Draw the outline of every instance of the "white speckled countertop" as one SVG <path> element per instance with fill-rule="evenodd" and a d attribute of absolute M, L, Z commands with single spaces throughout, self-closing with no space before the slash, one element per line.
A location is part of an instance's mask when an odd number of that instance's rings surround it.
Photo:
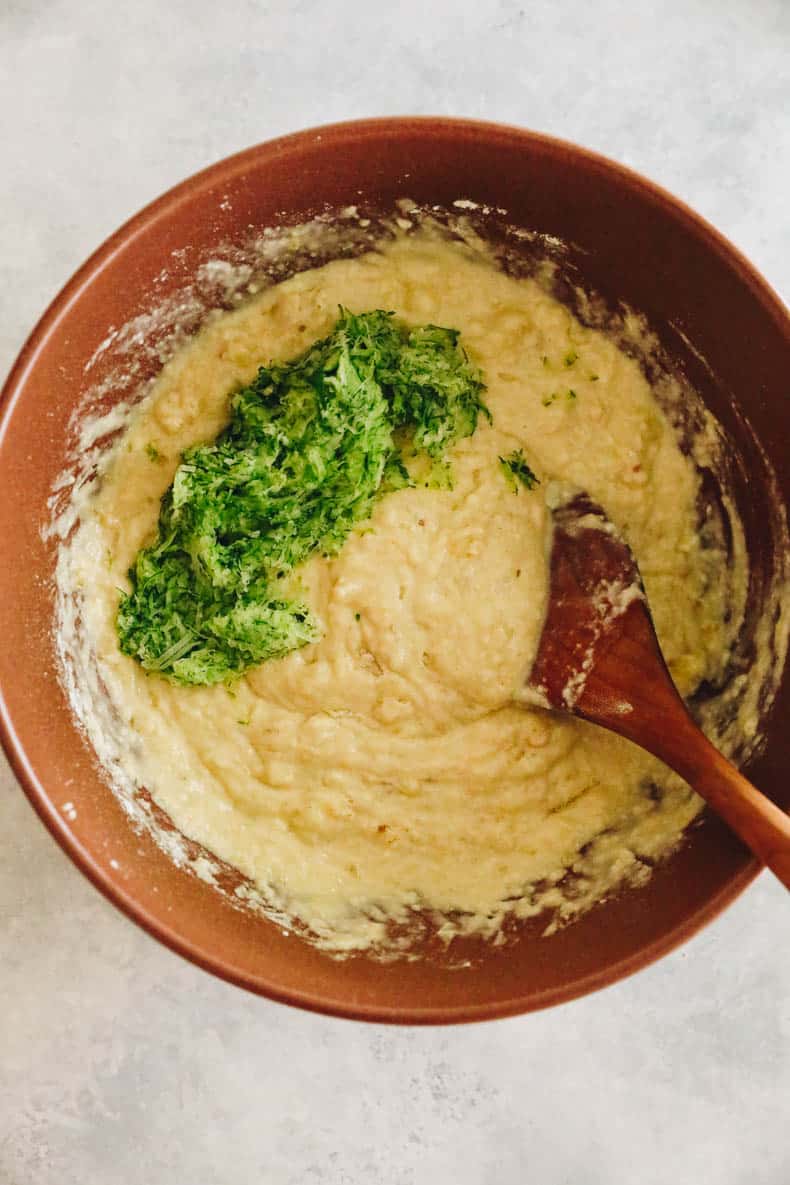
<path fill-rule="evenodd" d="M 0 1185 L 412 1185 L 632 1185 L 786 1185 L 790 1178 L 790 906 L 782 889 L 765 873 L 723 917 L 679 952 L 614 988 L 544 1014 L 457 1029 L 397 1030 L 317 1017 L 270 1004 L 211 978 L 153 942 L 109 906 L 76 871 L 39 824 L 0 757 Z M 785 296 L 790 292 L 790 5 L 784 0 L 435 0 L 384 5 L 370 0 L 139 0 L 127 5 L 91 0 L 0 0 L 0 104 L 3 111 L 3 182 L 0 191 L 0 371 L 6 371 L 35 318 L 74 268 L 119 223 L 163 189 L 219 157 L 274 135 L 335 119 L 390 113 L 449 113 L 505 120 L 568 137 L 636 167 L 683 197 L 733 239 Z"/>

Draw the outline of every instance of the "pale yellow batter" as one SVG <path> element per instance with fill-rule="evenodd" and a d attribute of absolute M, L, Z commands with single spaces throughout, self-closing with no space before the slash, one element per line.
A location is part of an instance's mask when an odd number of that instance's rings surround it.
<path fill-rule="evenodd" d="M 508 912 L 526 916 L 550 905 L 569 918 L 623 882 L 647 876 L 646 863 L 669 851 L 701 805 L 684 784 L 642 751 L 600 729 L 513 702 L 534 654 L 545 605 L 547 578 L 547 482 L 555 477 L 587 489 L 625 533 L 637 556 L 665 655 L 683 693 L 722 669 L 740 614 L 724 627 L 724 601 L 731 589 L 720 552 L 702 547 L 696 528 L 697 477 L 638 367 L 604 335 L 585 328 L 534 282 L 509 278 L 468 249 L 411 235 L 369 255 L 300 274 L 214 321 L 170 362 L 131 422 L 70 546 L 69 578 L 81 591 L 85 632 L 126 739 L 122 762 L 136 783 L 146 785 L 182 831 L 242 871 L 326 948 L 337 951 L 387 945 L 387 919 L 407 920 L 415 906 L 428 910 L 447 937 L 462 931 L 497 935 Z M 118 650 L 113 618 L 129 565 L 154 528 L 159 503 L 185 447 L 214 437 L 228 417 L 228 393 L 269 359 L 289 359 L 331 328 L 341 304 L 356 312 L 385 307 L 410 323 L 432 322 L 460 329 L 464 346 L 483 372 L 493 422 L 453 449 L 454 490 L 408 489 L 386 496 L 334 560 L 315 559 L 300 573 L 307 600 L 323 625 L 322 641 L 258 668 L 232 687 L 187 688 L 150 676 Z M 516 494 L 505 480 L 496 458 L 522 446 L 542 485 Z M 576 871 L 572 895 L 559 884 L 569 867 Z"/>

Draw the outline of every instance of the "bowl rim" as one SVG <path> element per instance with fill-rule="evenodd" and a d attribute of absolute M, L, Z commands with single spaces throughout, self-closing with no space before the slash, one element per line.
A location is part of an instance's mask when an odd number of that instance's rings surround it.
<path fill-rule="evenodd" d="M 446 116 L 406 115 L 349 120 L 310 127 L 247 147 L 186 177 L 139 210 L 99 245 L 53 297 L 24 342 L 0 391 L 0 440 L 29 375 L 62 318 L 80 298 L 83 291 L 128 243 L 202 190 L 244 172 L 249 162 L 296 154 L 306 145 L 318 141 L 337 147 L 347 140 L 399 135 L 413 129 L 512 141 L 572 156 L 594 170 L 612 176 L 628 189 L 648 195 L 699 237 L 733 269 L 790 344 L 790 313 L 776 291 L 737 247 L 681 199 L 629 167 L 570 141 L 507 123 Z M 679 924 L 634 953 L 563 986 L 547 989 L 525 1004 L 521 997 L 496 1002 L 407 1009 L 363 1003 L 340 1004 L 306 992 L 280 988 L 229 966 L 220 956 L 210 955 L 147 910 L 111 878 L 68 828 L 32 769 L 14 725 L 0 683 L 0 741 L 16 778 L 38 816 L 73 863 L 113 905 L 166 947 L 219 978 L 275 1001 L 339 1018 L 410 1025 L 452 1024 L 501 1018 L 558 1005 L 613 984 L 651 964 L 690 939 L 737 898 L 763 868 L 756 858 L 750 857 L 713 896 Z"/>

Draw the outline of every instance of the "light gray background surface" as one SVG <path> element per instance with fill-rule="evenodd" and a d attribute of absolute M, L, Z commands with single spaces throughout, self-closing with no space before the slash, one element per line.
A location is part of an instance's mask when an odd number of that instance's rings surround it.
<path fill-rule="evenodd" d="M 547 1013 L 453 1030 L 396 1030 L 310 1016 L 248 996 L 188 965 L 130 925 L 83 880 L 37 822 L 6 766 L 0 764 L 0 1182 L 4 1185 L 299 1185 L 411 1185 L 631 1185 L 786 1185 L 790 1180 L 790 914 L 783 890 L 765 874 L 728 913 L 683 949 L 623 984 Z M 271 136 L 334 119 L 389 113 L 450 113 L 510 121 L 573 139 L 644 171 L 687 200 L 732 238 L 786 297 L 790 290 L 790 5 L 784 0 L 497 0 L 292 1 L 169 0 L 0 0 L 0 98 L 3 176 L 0 193 L 0 371 L 6 371 L 35 318 L 76 266 L 120 222 L 171 184 L 219 157 Z"/>

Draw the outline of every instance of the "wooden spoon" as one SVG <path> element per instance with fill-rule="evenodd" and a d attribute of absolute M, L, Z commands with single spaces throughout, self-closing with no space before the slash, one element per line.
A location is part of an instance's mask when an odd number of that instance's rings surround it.
<path fill-rule="evenodd" d="M 584 493 L 573 493 L 562 499 L 553 511 L 554 529 L 551 553 L 548 609 L 536 659 L 527 681 L 526 698 L 605 727 L 644 747 L 683 777 L 718 813 L 761 861 L 769 866 L 786 887 L 790 888 L 790 818 L 746 780 L 711 744 L 693 720 L 672 681 L 661 652 L 634 557 L 624 540 L 601 508 Z"/>

